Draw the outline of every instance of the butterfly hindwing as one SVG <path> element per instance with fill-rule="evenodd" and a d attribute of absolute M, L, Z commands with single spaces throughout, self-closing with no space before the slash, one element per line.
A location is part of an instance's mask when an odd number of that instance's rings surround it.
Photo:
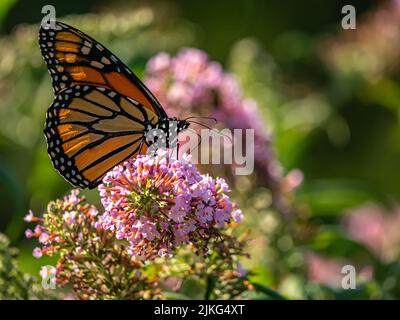
<path fill-rule="evenodd" d="M 128 67 L 104 46 L 92 38 L 80 31 L 66 24 L 57 21 L 54 28 L 45 28 L 42 26 L 39 31 L 39 46 L 50 73 L 52 80 L 53 89 L 56 95 L 63 90 L 72 86 L 85 84 L 105 87 L 115 91 L 122 95 L 130 97 L 155 113 L 162 118 L 167 117 L 166 113 L 156 99 L 147 88 L 133 73 Z"/>
<path fill-rule="evenodd" d="M 150 125 L 154 126 L 160 121 L 156 114 L 135 100 L 108 88 L 84 84 L 73 86 L 58 93 L 54 101 L 47 111 L 46 118 L 45 134 L 47 141 L 49 155 L 55 168 L 69 182 L 76 186 L 93 188 L 97 186 L 106 172 L 134 155 L 146 152 L 145 129 Z"/>

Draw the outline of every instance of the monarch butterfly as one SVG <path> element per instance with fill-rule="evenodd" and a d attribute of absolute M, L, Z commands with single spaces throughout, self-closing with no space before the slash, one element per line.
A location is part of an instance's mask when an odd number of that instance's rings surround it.
<path fill-rule="evenodd" d="M 154 141 L 145 138 L 151 130 L 161 130 L 165 135 L 164 142 L 169 145 L 170 128 L 174 122 L 176 134 L 188 128 L 190 122 L 168 117 L 161 105 L 149 90 L 128 67 L 106 48 L 97 41 L 80 31 L 66 24 L 57 21 L 53 28 L 47 28 L 42 25 L 39 31 L 39 46 L 51 77 L 55 97 L 53 102 L 47 111 L 44 133 L 47 141 L 47 151 L 56 170 L 74 186 L 91 189 L 100 184 L 104 175 L 115 166 L 136 155 L 145 153 Z"/>

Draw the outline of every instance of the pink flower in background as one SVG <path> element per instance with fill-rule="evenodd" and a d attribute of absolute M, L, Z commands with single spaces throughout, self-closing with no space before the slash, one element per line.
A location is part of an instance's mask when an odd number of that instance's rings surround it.
<path fill-rule="evenodd" d="M 207 54 L 198 49 L 190 48 L 184 48 L 175 57 L 165 53 L 160 53 L 149 61 L 146 68 L 146 84 L 164 106 L 168 114 L 182 118 L 193 116 L 200 116 L 215 117 L 222 126 L 231 129 L 254 129 L 254 139 L 255 165 L 257 170 L 261 173 L 260 180 L 273 191 L 280 188 L 281 169 L 273 153 L 269 135 L 266 131 L 258 109 L 257 103 L 253 100 L 244 98 L 238 81 L 234 75 L 224 72 L 220 64 L 209 60 Z"/>
<path fill-rule="evenodd" d="M 383 247 L 385 228 L 385 218 L 377 207 L 370 207 L 366 207 L 353 210 L 352 212 L 346 215 L 343 221 L 346 231 L 351 238 L 364 244 L 371 249 L 374 253 L 379 255 Z"/>
<path fill-rule="evenodd" d="M 388 212 L 382 208 L 371 204 L 353 210 L 346 214 L 343 220 L 343 225 L 350 238 L 363 244 L 369 248 L 375 255 L 383 259 L 390 259 L 397 249 L 400 244 L 400 234 L 398 230 L 400 229 L 400 209 L 395 209 L 394 212 Z"/>
<path fill-rule="evenodd" d="M 357 72 L 368 81 L 375 83 L 385 75 L 395 74 L 399 71 L 400 43 L 398 40 L 400 36 L 400 5 L 398 0 L 389 0 L 387 1 L 378 1 L 375 9 L 360 15 L 357 19 L 357 28 L 351 32 L 344 30 L 333 37 L 328 37 L 322 44 L 320 52 L 320 56 L 329 68 L 336 72 L 352 75 Z"/>
<path fill-rule="evenodd" d="M 343 264 L 336 260 L 324 258 L 315 254 L 311 253 L 307 255 L 307 275 L 310 280 L 319 283 L 328 285 L 334 287 L 340 287 L 342 277 L 341 273 L 341 269 Z"/>
<path fill-rule="evenodd" d="M 172 254 L 172 248 L 178 245 L 190 242 L 198 244 L 199 249 L 206 245 L 208 239 L 219 236 L 219 229 L 232 222 L 241 220 L 242 215 L 226 194 L 227 186 L 223 179 L 214 179 L 207 175 L 201 175 L 194 165 L 190 163 L 190 156 L 185 156 L 179 160 L 167 160 L 164 152 L 159 151 L 157 156 L 143 155 L 127 161 L 122 165 L 116 167 L 105 176 L 99 188 L 105 212 L 102 218 L 104 228 L 114 231 L 118 239 L 127 239 L 130 243 L 133 255 L 140 255 L 148 258 L 156 255 L 167 256 Z"/>
<path fill-rule="evenodd" d="M 349 262 L 342 259 L 336 258 L 330 258 L 322 256 L 312 252 L 311 252 L 306 255 L 307 271 L 307 275 L 308 279 L 314 282 L 327 285 L 333 287 L 341 287 L 344 274 L 342 274 L 342 270 L 343 266 L 350 264 Z M 366 281 L 371 279 L 373 275 L 373 270 L 371 266 L 366 266 L 357 270 L 356 267 L 357 275 L 359 280 Z"/>

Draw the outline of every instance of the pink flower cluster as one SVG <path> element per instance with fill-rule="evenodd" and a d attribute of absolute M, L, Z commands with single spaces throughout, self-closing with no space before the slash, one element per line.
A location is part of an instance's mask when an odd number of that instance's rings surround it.
<path fill-rule="evenodd" d="M 343 228 L 347 237 L 362 244 L 372 252 L 375 256 L 383 261 L 392 261 L 397 258 L 400 241 L 400 235 L 398 231 L 400 227 L 400 211 L 397 207 L 391 212 L 381 207 L 374 204 L 368 204 L 351 210 L 345 214 L 341 222 Z M 306 258 L 307 262 L 308 278 L 313 281 L 326 284 L 333 286 L 340 287 L 343 274 L 340 272 L 343 266 L 351 263 L 338 258 L 326 257 L 313 253 L 309 253 Z M 365 280 L 368 280 L 372 278 L 374 271 L 373 267 L 365 264 L 362 268 L 358 267 L 360 269 L 359 276 Z"/>
<path fill-rule="evenodd" d="M 333 287 L 341 288 L 342 284 L 343 276 L 342 270 L 343 266 L 350 264 L 350 262 L 339 258 L 335 258 L 323 256 L 313 252 L 309 252 L 306 256 L 307 271 L 307 275 L 308 279 L 314 282 L 327 285 Z M 372 279 L 374 271 L 371 266 L 367 265 L 368 266 L 358 267 L 358 279 L 361 283 Z"/>
<path fill-rule="evenodd" d="M 257 103 L 253 100 L 244 98 L 239 84 L 234 75 L 224 72 L 220 64 L 209 60 L 207 54 L 198 49 L 190 48 L 184 48 L 174 57 L 166 53 L 160 53 L 149 61 L 146 68 L 146 84 L 166 109 L 168 114 L 182 118 L 190 116 L 201 116 L 214 117 L 228 129 L 254 129 L 254 146 L 256 168 L 262 173 L 261 178 L 267 186 L 273 189 L 277 189 L 281 173 L 280 167 L 273 153 L 269 136 L 264 128 L 264 124 L 258 111 Z"/>
<path fill-rule="evenodd" d="M 385 76 L 396 74 L 399 70 L 399 62 L 400 43 L 398 40 L 400 36 L 400 1 L 396 0 L 379 1 L 374 9 L 368 11 L 357 18 L 357 27 L 354 31 L 350 33 L 345 30 L 334 36 L 323 41 L 320 52 L 321 59 L 325 62 L 327 66 L 337 72 L 351 76 L 356 73 L 373 83 Z"/>
<path fill-rule="evenodd" d="M 342 222 L 346 232 L 350 238 L 363 244 L 367 247 L 378 257 L 384 260 L 391 260 L 396 256 L 400 242 L 400 234 L 398 231 L 400 227 L 400 208 L 395 208 L 392 213 L 376 205 L 370 204 L 352 210 L 346 214 Z"/>
<path fill-rule="evenodd" d="M 79 190 L 72 190 L 69 194 L 64 197 L 62 202 L 49 204 L 48 213 L 43 215 L 43 217 L 36 217 L 31 210 L 24 218 L 25 222 L 37 222 L 37 225 L 33 229 L 27 229 L 24 235 L 28 238 L 37 238 L 39 243 L 43 246 L 37 247 L 33 250 L 33 257 L 40 258 L 44 254 L 50 255 L 54 252 L 59 251 L 60 247 L 63 247 L 67 241 L 66 238 L 74 236 L 72 240 L 79 244 L 83 233 L 77 232 L 81 226 L 95 226 L 99 225 L 99 218 L 97 209 L 93 206 L 84 203 L 85 199 L 79 196 Z"/>
<path fill-rule="evenodd" d="M 147 299 L 160 296 L 157 287 L 158 276 L 149 276 L 142 268 L 143 264 L 133 257 L 124 244 L 117 240 L 112 233 L 103 229 L 101 218 L 96 207 L 86 202 L 85 197 L 79 195 L 79 190 L 72 190 L 70 194 L 60 200 L 50 202 L 47 207 L 47 212 L 40 217 L 36 217 L 31 211 L 24 219 L 28 222 L 38 222 L 34 230 L 29 229 L 25 232 L 28 238 L 33 237 L 37 238 L 41 245 L 34 249 L 33 255 L 38 258 L 42 256 L 57 254 L 58 258 L 56 266 L 44 266 L 40 271 L 40 275 L 47 284 L 51 286 L 57 285 L 62 286 L 70 284 L 77 298 L 84 300 L 100 299 L 104 300 L 115 299 L 123 297 L 127 299 Z"/>
<path fill-rule="evenodd" d="M 179 160 L 168 160 L 165 152 L 159 151 L 156 156 L 142 155 L 127 161 L 122 165 L 116 167 L 105 176 L 99 190 L 105 212 L 102 218 L 104 228 L 113 231 L 118 239 L 125 239 L 130 242 L 132 254 L 149 257 L 156 256 L 171 256 L 172 248 L 183 243 L 192 243 L 198 246 L 204 246 L 211 236 L 218 237 L 220 228 L 233 221 L 238 222 L 242 219 L 242 213 L 226 194 L 230 190 L 224 180 L 220 178 L 214 179 L 207 175 L 201 175 L 194 165 L 190 163 L 190 156 L 185 156 Z"/>

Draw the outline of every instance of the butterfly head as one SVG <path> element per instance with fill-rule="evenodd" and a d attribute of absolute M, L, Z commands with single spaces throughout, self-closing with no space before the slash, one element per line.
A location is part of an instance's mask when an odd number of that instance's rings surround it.
<path fill-rule="evenodd" d="M 190 123 L 188 121 L 184 120 L 179 120 L 175 118 L 174 119 L 176 122 L 177 120 L 177 131 L 178 133 L 183 131 L 187 129 L 189 127 Z"/>

